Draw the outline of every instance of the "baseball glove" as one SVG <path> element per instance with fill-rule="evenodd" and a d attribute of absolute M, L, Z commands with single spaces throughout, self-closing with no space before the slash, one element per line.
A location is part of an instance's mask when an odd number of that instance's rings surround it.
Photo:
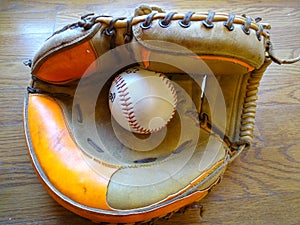
<path fill-rule="evenodd" d="M 110 223 L 152 224 L 160 218 L 168 218 L 175 212 L 183 210 L 191 204 L 200 200 L 219 182 L 228 164 L 241 152 L 250 147 L 253 136 L 258 86 L 265 70 L 272 61 L 280 64 L 296 62 L 299 58 L 291 60 L 279 60 L 274 56 L 268 30 L 270 26 L 257 19 L 231 14 L 210 12 L 206 13 L 188 12 L 184 14 L 172 12 L 166 13 L 158 7 L 141 6 L 135 12 L 134 16 L 126 18 L 116 18 L 109 16 L 89 14 L 81 17 L 80 21 L 66 26 L 48 38 L 32 60 L 26 62 L 31 68 L 32 78 L 24 104 L 24 116 L 25 132 L 30 156 L 35 170 L 45 188 L 56 201 L 71 211 L 95 222 Z M 176 112 L 165 128 L 149 134 L 135 134 L 123 128 L 112 118 L 108 102 L 113 100 L 115 93 L 110 92 L 110 87 L 116 76 L 123 73 L 133 74 L 142 70 L 163 73 L 176 94 Z M 157 108 L 158 113 L 164 114 L 164 109 Z M 133 88 L 139 89 L 138 85 Z"/>

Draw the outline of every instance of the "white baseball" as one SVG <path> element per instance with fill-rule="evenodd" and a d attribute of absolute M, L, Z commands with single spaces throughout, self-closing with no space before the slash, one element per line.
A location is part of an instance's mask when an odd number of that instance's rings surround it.
<path fill-rule="evenodd" d="M 114 80 L 110 89 L 109 100 L 109 105 L 111 113 L 115 120 L 124 128 L 132 132 L 142 134 L 148 134 L 159 131 L 167 125 L 174 116 L 176 108 L 177 98 L 175 89 L 170 80 L 165 76 L 163 74 L 145 70 L 139 67 L 133 67 L 118 75 Z"/>

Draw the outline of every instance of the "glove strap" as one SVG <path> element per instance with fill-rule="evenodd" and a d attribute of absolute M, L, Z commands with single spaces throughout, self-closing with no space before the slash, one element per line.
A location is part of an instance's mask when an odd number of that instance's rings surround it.
<path fill-rule="evenodd" d="M 274 55 L 273 46 L 271 42 L 269 41 L 267 42 L 268 48 L 267 47 L 268 52 L 267 50 L 269 56 L 272 61 L 280 65 L 283 64 L 290 64 L 300 61 L 300 55 L 297 57 L 289 59 L 283 59 L 283 60 L 278 58 Z"/>

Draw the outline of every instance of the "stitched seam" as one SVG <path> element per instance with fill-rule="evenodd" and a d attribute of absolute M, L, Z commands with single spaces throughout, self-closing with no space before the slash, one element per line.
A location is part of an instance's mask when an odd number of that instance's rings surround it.
<path fill-rule="evenodd" d="M 257 101 L 257 96 L 259 84 L 264 72 L 268 66 L 270 62 L 271 61 L 266 61 L 264 65 L 258 70 L 254 71 L 249 78 L 248 83 L 246 89 L 246 95 L 244 100 L 241 118 L 240 125 L 240 143 L 236 144 L 241 144 L 246 143 L 251 144 L 253 137 L 253 132 L 255 121 Z"/>
<path fill-rule="evenodd" d="M 120 99 L 122 112 L 130 126 L 135 131 L 146 134 L 151 132 L 151 130 L 147 129 L 144 128 L 140 126 L 136 118 L 134 111 L 134 107 L 133 107 L 129 91 L 125 79 L 121 76 L 117 76 L 114 81 L 116 84 L 117 91 Z"/>
<path fill-rule="evenodd" d="M 125 80 L 122 76 L 118 75 L 114 80 L 120 100 L 122 112 L 130 126 L 135 131 L 143 134 L 147 134 L 161 130 L 164 126 L 159 127 L 154 129 L 148 129 L 141 126 L 138 121 L 135 115 L 134 111 L 134 107 L 132 103 L 130 94 Z M 174 88 L 169 79 L 167 79 L 164 75 L 160 74 L 159 73 L 159 77 L 164 82 L 171 91 L 173 98 L 173 103 L 176 107 L 177 101 L 177 97 L 175 88 Z M 170 121 L 174 116 L 176 110 L 174 106 L 173 112 L 170 117 L 166 123 L 167 125 Z"/>
<path fill-rule="evenodd" d="M 174 106 L 175 106 L 171 115 L 169 118 L 169 120 L 165 123 L 168 124 L 174 116 L 176 111 L 177 100 L 177 96 L 176 91 L 174 87 L 171 82 L 167 77 L 160 73 L 159 76 L 162 80 L 167 86 L 171 91 L 173 99 L 173 102 L 172 102 Z"/>

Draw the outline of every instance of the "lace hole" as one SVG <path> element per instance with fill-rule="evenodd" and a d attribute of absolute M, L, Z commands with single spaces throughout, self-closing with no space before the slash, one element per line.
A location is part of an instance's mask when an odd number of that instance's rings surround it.
<path fill-rule="evenodd" d="M 159 25 L 163 28 L 165 28 L 169 27 L 171 23 L 169 22 L 170 23 L 165 23 L 165 21 L 163 20 L 159 20 L 158 24 L 159 22 Z"/>
<path fill-rule="evenodd" d="M 208 23 L 205 21 L 202 22 L 203 24 L 206 28 L 210 28 L 210 29 L 214 27 L 214 24 L 212 23 Z"/>
<path fill-rule="evenodd" d="M 151 28 L 151 23 L 147 24 L 144 22 L 145 23 L 141 23 L 140 26 L 142 29 L 147 29 Z"/>
<path fill-rule="evenodd" d="M 191 25 L 191 23 L 190 22 L 186 23 L 183 23 L 185 22 L 181 20 L 178 22 L 181 27 L 186 28 L 190 27 Z"/>
<path fill-rule="evenodd" d="M 125 43 L 129 43 L 132 39 L 134 37 L 130 34 L 126 34 L 125 33 L 124 38 Z"/>
<path fill-rule="evenodd" d="M 262 36 L 258 35 L 257 36 L 258 41 L 261 41 L 261 37 Z"/>
<path fill-rule="evenodd" d="M 104 35 L 111 36 L 116 32 L 112 29 L 113 30 L 111 30 L 107 28 L 106 28 L 104 32 L 106 34 Z"/>
<path fill-rule="evenodd" d="M 250 29 L 246 29 L 244 25 L 242 26 L 242 30 L 243 30 L 245 34 L 249 35 L 250 33 Z"/>
<path fill-rule="evenodd" d="M 225 21 L 224 25 L 229 31 L 233 31 L 234 30 L 234 26 L 233 25 L 229 26 Z"/>

